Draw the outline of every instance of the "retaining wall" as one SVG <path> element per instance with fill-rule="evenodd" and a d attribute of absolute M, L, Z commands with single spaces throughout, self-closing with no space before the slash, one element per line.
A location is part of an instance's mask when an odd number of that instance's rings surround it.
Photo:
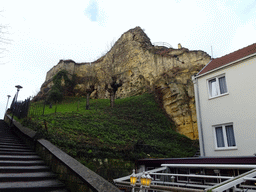
<path fill-rule="evenodd" d="M 51 169 L 52 171 L 58 175 L 58 179 L 65 183 L 66 187 L 71 192 L 120 192 L 120 190 L 100 176 L 95 173 L 70 156 L 48 141 L 44 139 L 37 138 L 36 132 L 30 129 L 23 126 L 17 121 L 13 120 L 13 123 L 11 123 L 11 118 L 9 115 L 5 115 L 5 121 L 15 133 L 27 143 L 31 148 L 35 150 L 38 154 L 45 162 Z"/>

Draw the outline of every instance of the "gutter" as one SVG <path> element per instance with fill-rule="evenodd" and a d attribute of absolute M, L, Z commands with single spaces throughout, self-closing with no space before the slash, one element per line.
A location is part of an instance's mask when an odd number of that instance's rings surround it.
<path fill-rule="evenodd" d="M 200 70 L 197 74 L 197 75 L 201 73 L 211 62 L 213 59 L 212 59 Z"/>
<path fill-rule="evenodd" d="M 195 100 L 196 105 L 197 119 L 198 131 L 200 132 L 199 136 L 200 154 L 201 156 L 205 157 L 205 148 L 203 132 L 202 124 L 201 109 L 200 104 L 199 89 L 198 80 L 196 75 L 194 75 L 193 77 L 192 75 L 192 80 L 194 84 Z M 201 147 L 202 145 L 202 149 L 201 151 Z"/>

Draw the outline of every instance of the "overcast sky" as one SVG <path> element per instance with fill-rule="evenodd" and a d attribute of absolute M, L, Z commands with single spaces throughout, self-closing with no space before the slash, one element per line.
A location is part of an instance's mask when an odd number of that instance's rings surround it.
<path fill-rule="evenodd" d="M 19 99 L 23 100 L 37 93 L 45 79 L 47 72 L 62 59 L 71 59 L 78 63 L 94 61 L 108 51 L 110 45 L 115 41 L 125 32 L 139 25 L 153 42 L 165 42 L 170 44 L 173 48 L 177 48 L 178 43 L 191 50 L 203 50 L 212 56 L 211 45 L 213 50 L 213 57 L 219 57 L 256 42 L 256 0 L 211 0 L 207 1 L 181 0 L 92 0 L 0 0 L 0 25 L 5 26 L 4 31 L 0 38 L 0 52 L 3 48 L 7 50 L 0 53 L 0 119 L 3 118 L 7 100 L 7 95 L 11 94 L 10 104 L 16 92 L 15 84 L 23 86 L 19 94 Z M 2 37 L 10 41 L 6 43 L 1 42 Z"/>

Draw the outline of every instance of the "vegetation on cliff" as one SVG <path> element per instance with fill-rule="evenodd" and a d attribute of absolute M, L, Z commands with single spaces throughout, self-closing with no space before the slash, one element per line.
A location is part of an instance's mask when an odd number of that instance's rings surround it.
<path fill-rule="evenodd" d="M 116 159 L 132 162 L 137 159 L 146 158 L 163 158 L 184 157 L 193 156 L 197 149 L 197 143 L 191 140 L 185 136 L 175 132 L 172 124 L 164 114 L 155 101 L 153 95 L 147 93 L 142 95 L 130 97 L 123 99 L 117 99 L 115 108 L 109 107 L 109 99 L 95 99 L 91 100 L 90 110 L 86 110 L 86 98 L 67 97 L 61 104 L 58 104 L 58 110 L 56 114 L 54 108 L 45 107 L 44 115 L 42 115 L 43 103 L 37 101 L 31 105 L 30 114 L 26 119 L 23 119 L 23 124 L 38 131 L 38 137 L 43 136 L 72 156 L 96 172 L 104 165 L 98 162 L 98 159 L 111 161 Z M 126 174 L 130 174 L 129 172 L 133 168 L 133 164 L 128 165 Z"/>
<path fill-rule="evenodd" d="M 46 102 L 53 102 L 55 103 L 63 100 L 64 95 L 74 95 L 73 91 L 76 81 L 76 75 L 72 75 L 72 76 L 70 79 L 68 76 L 68 72 L 65 70 L 60 70 L 53 78 L 53 85 L 49 92 L 46 96 L 47 96 L 46 100 L 48 101 Z"/>

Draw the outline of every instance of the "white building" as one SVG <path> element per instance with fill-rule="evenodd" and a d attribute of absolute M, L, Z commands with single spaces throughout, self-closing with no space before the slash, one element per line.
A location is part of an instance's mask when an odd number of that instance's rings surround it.
<path fill-rule="evenodd" d="M 146 159 L 138 160 L 137 164 L 139 173 L 132 175 L 138 179 L 133 185 L 129 182 L 131 175 L 124 177 L 113 180 L 119 186 L 130 186 L 136 191 L 144 189 L 143 178 L 150 179 L 149 174 L 153 179 L 151 184 L 147 189 L 158 191 L 199 191 L 226 192 L 230 191 L 235 192 L 243 192 L 256 191 L 256 158 L 254 155 L 256 152 L 256 43 L 249 46 L 224 56 L 211 61 L 196 75 L 192 78 L 194 83 L 200 147 L 201 157 L 196 158 Z M 146 170 L 147 173 L 141 172 Z"/>
<path fill-rule="evenodd" d="M 222 156 L 253 156 L 256 152 L 256 43 L 224 56 L 211 61 L 196 75 L 192 78 L 194 83 L 198 125 L 200 148 L 201 156 L 211 157 Z"/>

